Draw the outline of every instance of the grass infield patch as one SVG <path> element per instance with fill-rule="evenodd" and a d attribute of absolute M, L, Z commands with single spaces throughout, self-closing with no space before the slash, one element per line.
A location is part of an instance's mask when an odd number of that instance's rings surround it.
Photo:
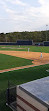
<path fill-rule="evenodd" d="M 30 65 L 32 64 L 32 60 L 30 60 L 22 58 L 12 56 L 3 54 L 0 54 L 0 70 L 12 68 L 17 67 L 23 66 Z"/>

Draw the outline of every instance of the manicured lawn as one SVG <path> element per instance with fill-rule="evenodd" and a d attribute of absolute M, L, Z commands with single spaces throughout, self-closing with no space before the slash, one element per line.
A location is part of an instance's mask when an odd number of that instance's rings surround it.
<path fill-rule="evenodd" d="M 47 69 L 49 69 L 49 64 L 45 65 L 43 65 L 30 68 L 21 69 L 19 70 L 13 71 L 2 73 L 0 73 L 0 90 L 4 89 L 8 86 L 7 85 L 8 80 L 14 83 L 15 84 L 19 84 L 23 83 L 34 80 L 40 78 L 44 77 L 49 75 L 49 72 L 46 72 Z"/>
<path fill-rule="evenodd" d="M 0 103 L 0 110 L 3 111 L 4 108 L 4 111 L 12 111 L 10 109 L 6 107 L 5 102 L 6 104 L 6 97 L 5 99 L 6 95 L 5 97 L 5 91 L 8 85 L 8 79 L 11 83 L 12 84 L 16 85 L 17 84 L 21 84 L 27 82 L 32 81 L 36 79 L 38 79 L 49 76 L 49 72 L 46 72 L 47 69 L 49 69 L 49 65 L 44 65 L 42 66 L 38 66 L 30 68 L 18 70 L 17 71 L 13 71 L 0 74 L 0 98 L 1 96 Z"/>
<path fill-rule="evenodd" d="M 30 51 L 35 52 L 42 52 L 40 51 L 44 52 L 49 53 L 49 46 L 45 47 L 47 46 L 19 46 L 21 47 L 17 46 L 0 46 L 0 50 L 9 50 L 22 51 L 28 51 L 28 48 L 30 48 Z M 18 48 L 20 49 L 17 49 Z M 21 50 L 21 48 L 22 48 L 22 49 Z"/>
<path fill-rule="evenodd" d="M 31 65 L 32 64 L 32 60 L 30 60 L 22 58 L 12 56 L 3 54 L 0 54 L 0 70 L 5 69 L 7 69 L 17 67 L 22 66 Z"/>
<path fill-rule="evenodd" d="M 47 69 L 49 69 L 49 64 L 46 65 L 33 67 L 31 68 L 23 69 L 15 71 L 8 72 L 4 73 L 0 73 L 0 111 L 11 111 L 11 109 L 10 109 L 5 105 L 6 103 L 6 89 L 8 85 L 8 81 L 9 79 L 10 83 L 15 85 L 24 83 L 35 80 L 36 79 L 38 79 L 49 76 L 49 72 L 46 72 Z M 3 69 L 15 67 L 26 65 L 28 65 L 32 64 L 32 60 L 28 60 L 21 58 L 23 59 L 16 57 L 10 56 L 8 55 L 0 54 L 0 70 Z M 49 53 L 49 47 L 45 47 L 39 46 L 41 47 L 35 46 L 20 46 L 20 47 L 20 48 L 24 48 L 25 49 L 15 49 L 19 47 L 19 46 L 9 46 L 5 46 L 7 48 L 2 48 L 3 46 L 0 46 L 0 50 L 14 50 L 23 51 L 27 51 L 29 47 L 30 49 L 30 51 L 35 52 L 42 52 L 40 51 L 44 52 Z M 9 48 L 10 47 L 12 48 Z"/>

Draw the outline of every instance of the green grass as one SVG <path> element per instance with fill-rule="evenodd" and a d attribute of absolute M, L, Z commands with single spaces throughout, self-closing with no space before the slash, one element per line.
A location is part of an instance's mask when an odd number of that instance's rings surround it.
<path fill-rule="evenodd" d="M 45 47 L 47 46 L 20 46 L 20 48 L 24 48 L 22 49 L 16 49 L 19 48 L 19 46 L 0 46 L 0 50 L 9 50 L 22 51 L 28 51 L 28 48 L 30 48 L 30 51 L 35 52 L 42 52 L 40 51 L 44 52 L 49 53 L 49 46 Z M 6 48 L 1 48 L 4 47 Z"/>
<path fill-rule="evenodd" d="M 7 69 L 17 67 L 22 66 L 31 65 L 32 64 L 32 60 L 30 60 L 22 58 L 12 56 L 3 54 L 0 54 L 0 70 L 5 69 Z"/>
<path fill-rule="evenodd" d="M 0 90 L 2 90 L 6 88 L 7 86 L 7 81 L 9 80 L 13 82 L 15 84 L 19 84 L 23 83 L 34 80 L 40 78 L 44 77 L 49 75 L 49 73 L 45 71 L 48 69 L 49 69 L 49 65 L 42 65 L 40 66 L 33 67 L 31 68 L 27 68 L 19 70 L 13 71 L 2 73 L 0 73 Z"/>
<path fill-rule="evenodd" d="M 4 109 L 4 111 L 12 111 L 10 109 L 6 107 L 5 103 L 6 103 L 5 95 L 5 91 L 8 85 L 8 79 L 11 83 L 15 84 L 15 85 L 24 83 L 38 79 L 49 76 L 49 73 L 45 71 L 48 69 L 49 69 L 49 65 L 44 65 L 42 66 L 43 65 L 34 67 L 31 68 L 23 69 L 15 71 L 14 71 L 3 73 L 0 74 L 0 93 L 1 91 L 0 97 L 1 95 L 0 102 L 0 107 L 1 105 L 0 110 L 3 111 L 3 107 Z"/>
<path fill-rule="evenodd" d="M 49 76 L 49 72 L 46 72 L 47 69 L 49 69 L 49 64 L 45 65 L 43 65 L 30 68 L 18 70 L 17 71 L 13 71 L 4 73 L 0 73 L 0 111 L 4 111 L 2 110 L 7 111 L 11 111 L 11 109 L 10 109 L 5 105 L 6 101 L 6 89 L 8 85 L 8 80 L 13 84 L 15 85 L 24 83 L 38 79 Z M 21 59 L 21 58 L 10 56 L 2 54 L 0 54 L 0 70 L 3 69 L 7 68 L 11 67 L 9 68 L 13 67 L 25 65 L 30 65 L 32 61 L 32 60 Z M 25 49 L 15 49 L 19 47 L 19 46 L 4 46 L 7 47 L 5 49 L 1 47 L 4 47 L 2 46 L 0 46 L 0 50 L 12 50 L 16 51 L 14 50 L 18 51 L 16 50 L 21 51 L 27 51 L 29 47 L 30 49 L 30 51 L 35 52 L 42 52 L 40 51 L 44 52 L 49 53 L 49 47 L 45 47 L 39 46 L 41 47 L 35 46 L 20 46 L 21 47 L 19 48 L 23 48 Z M 12 49 L 8 48 L 10 47 L 14 49 Z"/>

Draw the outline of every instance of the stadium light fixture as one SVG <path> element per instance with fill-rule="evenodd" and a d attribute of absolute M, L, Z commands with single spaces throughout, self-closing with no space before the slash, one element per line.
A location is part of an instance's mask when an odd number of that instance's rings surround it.
<path fill-rule="evenodd" d="M 47 40 L 47 30 L 48 24 L 46 24 L 46 42 Z"/>

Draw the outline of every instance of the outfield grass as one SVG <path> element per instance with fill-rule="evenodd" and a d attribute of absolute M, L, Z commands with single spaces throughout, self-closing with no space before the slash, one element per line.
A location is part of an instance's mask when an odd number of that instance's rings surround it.
<path fill-rule="evenodd" d="M 49 69 L 49 64 L 45 65 L 37 66 L 29 68 L 21 69 L 15 71 L 11 71 L 3 73 L 0 73 L 0 90 L 2 90 L 6 88 L 7 86 L 7 81 L 9 80 L 13 82 L 15 84 L 19 84 L 23 83 L 34 80 L 40 78 L 44 77 L 49 75 L 49 72 L 46 72 L 47 69 Z"/>
<path fill-rule="evenodd" d="M 32 64 L 32 60 L 30 60 L 22 58 L 12 56 L 3 54 L 0 54 L 0 70 L 5 69 L 7 69 L 17 67 L 23 66 L 30 65 Z"/>
<path fill-rule="evenodd" d="M 11 83 L 15 84 L 15 85 L 24 83 L 38 79 L 49 76 L 49 72 L 46 72 L 47 69 L 49 69 L 49 65 L 44 65 L 42 66 L 38 66 L 30 68 L 18 70 L 17 71 L 13 71 L 0 74 L 0 93 L 1 91 L 0 97 L 1 95 L 0 104 L 0 111 L 3 111 L 3 107 L 4 109 L 4 111 L 11 111 L 10 109 L 6 107 L 5 103 L 6 103 L 5 95 L 5 91 L 8 85 L 8 79 Z"/>
<path fill-rule="evenodd" d="M 30 51 L 33 52 L 44 52 L 49 53 L 49 46 L 45 47 L 47 46 L 19 46 L 21 47 L 17 46 L 0 46 L 0 50 L 9 50 L 22 51 L 28 51 L 28 48 L 30 48 Z M 16 49 L 19 48 L 20 48 L 20 49 Z M 3 48 L 4 47 L 6 48 Z M 21 48 L 22 48 L 23 49 L 21 49 Z"/>

